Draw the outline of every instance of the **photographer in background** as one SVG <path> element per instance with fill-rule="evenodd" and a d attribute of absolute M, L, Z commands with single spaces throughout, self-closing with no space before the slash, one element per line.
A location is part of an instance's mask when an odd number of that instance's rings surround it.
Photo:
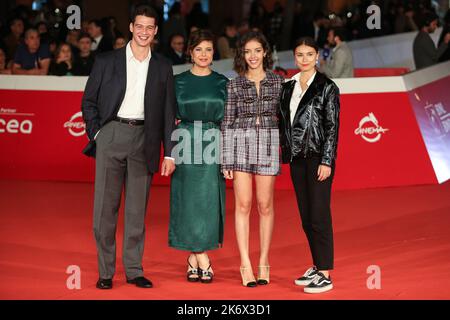
<path fill-rule="evenodd" d="M 413 45 L 413 53 L 415 65 L 417 69 L 425 68 L 430 66 L 436 64 L 447 49 L 450 38 L 450 33 L 446 33 L 443 38 L 443 40 L 437 49 L 430 35 L 432 33 L 437 29 L 438 25 L 438 17 L 435 13 L 428 12 L 422 17 L 420 25 L 420 30 L 415 39 Z"/>

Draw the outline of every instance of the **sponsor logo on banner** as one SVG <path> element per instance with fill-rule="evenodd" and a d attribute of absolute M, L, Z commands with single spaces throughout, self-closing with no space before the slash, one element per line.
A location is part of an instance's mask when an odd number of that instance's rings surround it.
<path fill-rule="evenodd" d="M 82 136 L 85 134 L 85 130 L 86 126 L 82 118 L 82 113 L 81 111 L 76 113 L 71 117 L 69 121 L 68 121 L 64 124 L 64 128 L 67 128 L 70 134 L 73 136 L 77 137 Z"/>
<path fill-rule="evenodd" d="M 379 141 L 381 139 L 382 135 L 386 133 L 389 129 L 384 128 L 380 125 L 378 120 L 372 112 L 367 116 L 363 117 L 359 123 L 359 127 L 354 130 L 355 135 L 359 135 L 366 141 L 370 143 L 374 143 Z"/>
<path fill-rule="evenodd" d="M 4 133 L 15 134 L 32 134 L 33 124 L 31 120 L 26 118 L 32 117 L 36 114 L 30 113 L 21 113 L 17 112 L 17 109 L 7 108 L 2 107 L 0 110 L 0 134 L 6 134 Z"/>
<path fill-rule="evenodd" d="M 450 112 L 447 111 L 441 102 L 436 104 L 430 104 L 424 107 L 425 109 L 431 124 L 434 131 L 438 136 L 444 136 L 450 132 Z"/>

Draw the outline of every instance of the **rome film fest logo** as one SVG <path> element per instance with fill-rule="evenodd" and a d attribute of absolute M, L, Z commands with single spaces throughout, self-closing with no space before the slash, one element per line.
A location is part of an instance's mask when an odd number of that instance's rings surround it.
<path fill-rule="evenodd" d="M 67 128 L 70 134 L 75 137 L 79 137 L 84 135 L 86 126 L 82 118 L 82 113 L 81 111 L 76 113 L 70 118 L 70 120 L 64 123 L 64 128 Z"/>
<path fill-rule="evenodd" d="M 366 142 L 373 143 L 378 142 L 381 138 L 382 134 L 385 134 L 389 129 L 384 128 L 380 125 L 378 120 L 373 113 L 369 113 L 369 115 L 362 118 L 362 119 L 359 123 L 359 127 L 355 129 L 354 133 L 361 136 Z"/>

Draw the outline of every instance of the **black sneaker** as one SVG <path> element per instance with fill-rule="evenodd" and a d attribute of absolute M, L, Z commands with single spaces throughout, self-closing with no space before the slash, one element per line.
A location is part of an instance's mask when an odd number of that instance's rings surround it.
<path fill-rule="evenodd" d="M 299 278 L 295 280 L 295 284 L 299 286 L 305 286 L 312 282 L 312 281 L 317 274 L 318 272 L 316 268 L 314 266 L 310 268 L 304 273 L 304 275 Z"/>
<path fill-rule="evenodd" d="M 318 272 L 312 282 L 305 287 L 304 290 L 305 293 L 320 293 L 328 291 L 334 288 L 331 280 L 331 277 L 327 278 L 320 272 Z"/>

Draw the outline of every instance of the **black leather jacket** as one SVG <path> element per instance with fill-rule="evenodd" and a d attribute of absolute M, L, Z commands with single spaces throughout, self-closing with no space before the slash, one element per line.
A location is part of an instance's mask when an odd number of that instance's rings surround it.
<path fill-rule="evenodd" d="M 330 167 L 336 157 L 338 137 L 340 104 L 339 99 L 339 89 L 336 84 L 322 73 L 317 72 L 313 81 L 303 96 L 296 112 L 292 126 L 290 119 L 290 104 L 291 98 L 296 81 L 292 80 L 284 83 L 281 95 L 280 114 L 280 142 L 282 150 L 282 157 L 283 163 L 289 163 L 295 157 L 301 156 L 307 158 L 315 156 L 321 157 L 321 163 Z"/>

